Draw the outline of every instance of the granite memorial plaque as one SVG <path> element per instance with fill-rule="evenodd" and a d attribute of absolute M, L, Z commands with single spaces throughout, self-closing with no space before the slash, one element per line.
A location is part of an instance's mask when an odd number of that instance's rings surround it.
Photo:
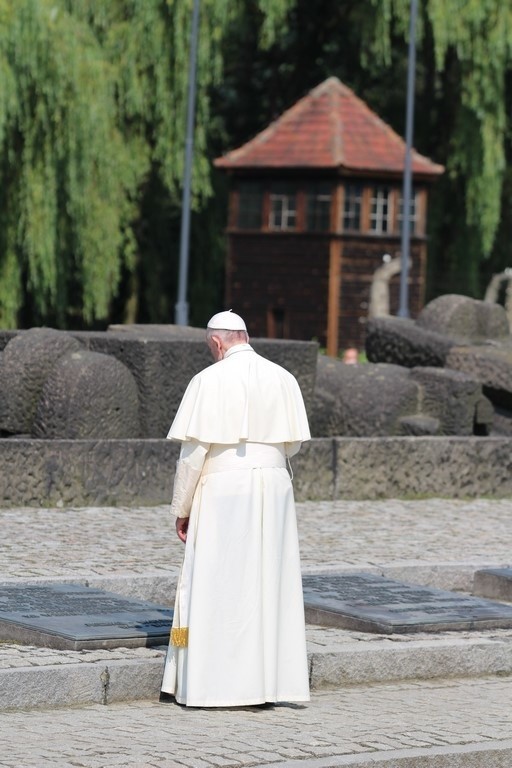
<path fill-rule="evenodd" d="M 160 645 L 168 642 L 173 611 L 161 605 L 131 598 L 97 589 L 78 585 L 68 584 L 24 585 L 0 585 L 0 640 L 71 650 Z"/>
<path fill-rule="evenodd" d="M 463 630 L 512 627 L 512 607 L 484 599 L 467 596 L 462 594 L 428 587 L 407 584 L 372 574 L 364 573 L 305 575 L 303 579 L 304 602 L 307 622 L 361 631 L 390 634 L 395 633 L 434 632 L 449 630 Z"/>

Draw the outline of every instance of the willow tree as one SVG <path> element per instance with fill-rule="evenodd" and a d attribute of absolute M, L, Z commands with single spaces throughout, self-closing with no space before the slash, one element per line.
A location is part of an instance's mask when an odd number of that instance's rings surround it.
<path fill-rule="evenodd" d="M 31 305 L 31 316 L 65 326 L 80 317 L 87 323 L 107 317 L 123 271 L 134 272 L 138 253 L 136 229 L 142 193 L 149 177 L 156 178 L 170 201 L 178 202 L 183 169 L 189 35 L 193 0 L 0 0 L 0 326 L 16 326 L 23 305 Z M 210 116 L 209 89 L 222 73 L 221 45 L 225 29 L 240 8 L 231 0 L 202 0 L 200 42 L 198 53 L 198 87 L 193 194 L 195 204 L 211 192 L 210 165 L 207 155 L 207 135 Z M 259 10 L 264 20 L 263 33 L 269 41 L 289 6 L 284 0 L 259 0 Z"/>
<path fill-rule="evenodd" d="M 432 82 L 419 83 L 419 90 L 431 90 L 439 102 L 444 98 L 444 111 L 437 115 L 439 134 L 444 119 L 449 125 L 445 158 L 438 158 L 446 162 L 445 198 L 443 205 L 448 245 L 438 233 L 437 248 L 447 248 L 447 265 L 453 274 L 453 283 L 476 295 L 482 293 L 478 281 L 481 261 L 491 257 L 502 214 L 502 197 L 506 166 L 506 150 L 511 128 L 510 117 L 507 113 L 507 79 L 512 71 L 512 5 L 502 0 L 421 0 L 417 32 L 420 62 L 433 55 Z M 370 22 L 366 28 L 363 63 L 373 60 L 386 67 L 391 65 L 393 47 L 397 39 L 408 37 L 410 0 L 371 0 Z M 460 210 L 465 218 L 464 222 L 445 214 L 451 210 Z"/>

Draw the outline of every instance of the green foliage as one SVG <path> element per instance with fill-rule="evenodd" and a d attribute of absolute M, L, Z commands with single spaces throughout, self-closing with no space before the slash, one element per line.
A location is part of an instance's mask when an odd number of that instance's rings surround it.
<path fill-rule="evenodd" d="M 0 37 L 0 56 L 4 87 L 0 99 L 2 155 L 1 180 L 3 202 L 0 218 L 2 233 L 2 274 L 6 279 L 0 283 L 0 322 L 5 326 L 16 325 L 16 313 L 24 288 L 33 296 L 36 311 L 44 316 L 52 308 L 62 320 L 76 274 L 81 276 L 81 302 L 86 319 L 106 313 L 110 297 L 117 284 L 120 266 L 118 254 L 127 217 L 127 208 L 124 190 L 132 161 L 123 147 L 111 108 L 113 95 L 107 64 L 99 53 L 97 42 L 87 26 L 73 19 L 53 3 L 34 0 L 19 0 L 16 4 L 4 1 L 1 6 Z"/>
<path fill-rule="evenodd" d="M 488 256 L 492 249 L 500 219 L 502 186 L 505 167 L 505 142 L 507 127 L 505 107 L 505 80 L 512 63 L 512 6 L 500 0 L 422 0 L 417 31 L 420 54 L 424 53 L 425 27 L 430 25 L 438 89 L 443 86 L 439 75 L 450 68 L 453 74 L 456 65 L 458 88 L 457 100 L 452 105 L 454 126 L 447 161 L 447 172 L 454 179 L 463 177 L 465 181 L 466 222 L 478 239 L 478 248 L 483 255 Z M 390 65 L 393 36 L 407 36 L 410 0 L 371 0 L 375 12 L 373 29 L 366 46 L 384 64 Z"/>
<path fill-rule="evenodd" d="M 194 0 L 0 0 L 0 327 L 42 322 L 60 327 L 89 325 L 108 319 L 161 322 L 172 318 L 176 289 L 179 222 L 184 155 L 190 25 Z M 324 78 L 337 74 L 403 135 L 410 0 L 201 0 L 191 242 L 191 320 L 201 322 L 214 310 L 222 292 L 222 232 L 225 222 L 223 181 L 212 175 L 211 158 L 247 140 Z M 510 264 L 512 182 L 506 172 L 506 153 L 511 161 L 510 118 L 512 107 L 512 5 L 502 0 L 419 0 L 417 86 L 415 143 L 418 149 L 448 167 L 430 199 L 430 295 L 451 289 L 481 295 L 481 277 Z"/>
<path fill-rule="evenodd" d="M 122 283 L 127 284 L 144 268 L 139 239 L 142 203 L 149 189 L 158 188 L 168 210 L 179 205 L 184 156 L 190 28 L 193 0 L 0 0 L 0 327 L 16 326 L 22 305 L 32 321 L 52 322 L 60 327 L 107 318 Z M 192 193 L 195 209 L 211 194 L 211 168 L 207 149 L 211 117 L 209 89 L 222 76 L 222 36 L 238 10 L 230 0 L 202 0 L 197 68 L 197 121 Z M 280 0 L 260 0 L 265 39 L 270 42 L 289 4 Z"/>

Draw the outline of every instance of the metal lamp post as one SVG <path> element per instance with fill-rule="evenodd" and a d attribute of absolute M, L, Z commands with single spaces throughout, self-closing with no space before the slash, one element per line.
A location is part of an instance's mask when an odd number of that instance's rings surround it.
<path fill-rule="evenodd" d="M 199 12 L 200 0 L 194 0 L 189 61 L 189 80 L 187 113 L 185 155 L 180 242 L 178 299 L 175 308 L 175 324 L 180 325 L 188 325 L 188 310 L 187 293 L 190 231 L 190 206 L 193 153 L 194 125 L 196 86 L 197 47 L 199 20 Z"/>
<path fill-rule="evenodd" d="M 410 27 L 408 57 L 407 92 L 406 101 L 406 145 L 403 182 L 402 207 L 401 258 L 400 301 L 398 315 L 405 318 L 409 317 L 408 275 L 409 269 L 410 237 L 410 212 L 412 184 L 411 155 L 413 136 L 414 112 L 414 96 L 416 53 L 416 41 L 415 36 L 416 32 L 417 0 L 411 0 L 410 9 Z"/>

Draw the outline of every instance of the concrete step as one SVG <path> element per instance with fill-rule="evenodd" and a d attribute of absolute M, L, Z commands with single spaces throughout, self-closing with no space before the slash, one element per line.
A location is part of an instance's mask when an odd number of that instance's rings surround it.
<path fill-rule="evenodd" d="M 474 594 L 487 598 L 509 602 L 512 602 L 512 568 L 496 568 L 492 569 L 483 569 L 476 571 L 474 576 L 473 589 Z"/>
<path fill-rule="evenodd" d="M 488 675 L 512 676 L 512 630 L 495 630 L 475 634 L 467 633 L 450 633 L 401 639 L 379 636 L 368 639 L 367 635 L 328 628 L 308 626 L 307 631 L 311 689 L 342 688 L 353 685 L 442 678 L 473 678 Z M 96 703 L 109 704 L 131 700 L 158 699 L 166 648 L 122 648 L 107 650 L 68 651 L 0 644 L 0 710 L 84 705 Z"/>
<path fill-rule="evenodd" d="M 307 626 L 311 689 L 316 691 L 324 688 L 407 680 L 425 680 L 452 677 L 470 678 L 485 675 L 512 675 L 512 629 L 405 635 L 374 635 L 329 627 Z M 118 648 L 107 650 L 64 651 L 0 643 L 0 710 L 77 705 L 97 703 L 109 704 L 131 700 L 156 699 L 159 691 L 166 648 Z M 175 582 L 174 575 L 134 575 L 96 576 L 72 581 L 126 595 L 172 605 Z M 380 573 L 417 583 L 428 583 L 445 588 L 473 584 L 473 571 L 469 563 L 430 565 L 421 570 L 408 562 L 390 568 L 365 568 L 366 572 Z M 62 582 L 57 579 L 31 579 L 30 583 Z M 3 583 L 19 583 L 19 579 L 6 579 Z M 308 569 L 309 574 L 322 569 Z M 361 569 L 345 568 L 347 572 Z"/>
<path fill-rule="evenodd" d="M 343 755 L 317 759 L 280 762 L 271 762 L 272 768 L 428 768 L 509 768 L 512 764 L 512 740 L 505 741 L 495 741 L 457 746 L 419 748 L 400 750 L 392 750 L 361 755 Z"/>

